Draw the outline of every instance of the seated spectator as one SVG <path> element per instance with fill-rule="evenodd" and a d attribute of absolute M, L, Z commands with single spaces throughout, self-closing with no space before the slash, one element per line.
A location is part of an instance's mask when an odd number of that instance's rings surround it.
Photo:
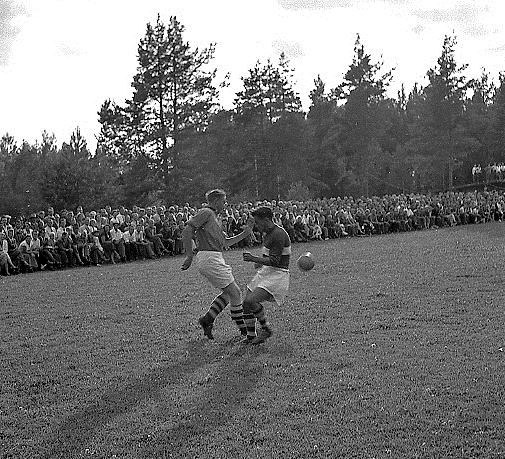
<path fill-rule="evenodd" d="M 47 238 L 43 240 L 42 248 L 41 252 L 42 262 L 48 265 L 51 269 L 61 268 L 61 260 L 58 253 L 56 245 L 55 237 L 55 233 L 51 232 Z"/>
<path fill-rule="evenodd" d="M 17 274 L 19 271 L 12 261 L 8 252 L 8 244 L 7 239 L 4 232 L 0 230 L 0 269 L 5 275 L 10 276 L 12 271 L 13 274 Z"/>
<path fill-rule="evenodd" d="M 67 234 L 71 244 L 72 250 L 73 259 L 75 263 L 83 267 L 84 263 L 81 256 L 81 251 L 82 253 L 81 247 L 79 247 L 78 239 L 78 235 L 74 232 L 74 227 L 72 226 L 67 226 L 66 231 Z"/>
<path fill-rule="evenodd" d="M 62 267 L 74 267 L 76 264 L 76 262 L 72 245 L 72 243 L 66 231 L 61 234 L 61 236 L 56 242 L 56 247 L 58 254 L 60 258 L 60 262 Z"/>
<path fill-rule="evenodd" d="M 19 244 L 18 248 L 21 255 L 24 261 L 24 268 L 25 272 L 31 273 L 38 269 L 38 265 L 37 260 L 35 254 L 32 250 L 31 243 L 32 243 L 32 239 L 31 235 L 27 234 L 24 240 Z"/>
<path fill-rule="evenodd" d="M 120 226 L 119 219 L 116 218 L 113 224 L 113 228 L 109 231 L 112 237 L 112 240 L 116 253 L 118 253 L 119 257 L 122 262 L 126 262 L 126 256 L 125 245 L 123 237 L 123 233 L 119 227 Z M 117 209 L 115 213 L 119 216 Z"/>
<path fill-rule="evenodd" d="M 35 230 L 32 230 L 32 234 L 31 249 L 35 256 L 37 263 L 38 268 L 41 269 L 45 269 L 46 265 L 42 265 L 40 257 L 41 247 L 42 242 L 39 237 L 39 232 L 37 229 L 33 229 Z"/>
<path fill-rule="evenodd" d="M 144 227 L 140 224 L 136 226 L 137 235 L 137 239 L 136 241 L 138 252 L 142 259 L 148 258 L 151 259 L 156 258 L 154 251 L 153 243 L 145 239 L 144 232 Z M 143 220 L 138 220 L 141 221 Z"/>
<path fill-rule="evenodd" d="M 294 231 L 295 237 L 294 242 L 307 242 L 309 239 L 308 229 L 307 229 L 305 224 L 304 226 L 303 220 L 301 215 L 300 215 L 296 217 L 294 225 Z"/>
<path fill-rule="evenodd" d="M 289 216 L 288 212 L 287 212 L 282 215 L 281 220 L 282 226 L 288 234 L 291 240 L 291 241 L 295 242 L 296 237 L 294 229 L 294 226 Z"/>
<path fill-rule="evenodd" d="M 161 240 L 161 234 L 158 234 L 156 231 L 155 223 L 153 219 L 149 219 L 145 227 L 144 232 L 144 238 L 153 244 L 154 253 L 158 257 L 168 254 L 168 250 L 164 246 Z"/>
<path fill-rule="evenodd" d="M 493 214 L 494 220 L 497 221 L 502 221 L 503 217 L 503 210 L 502 206 L 500 202 L 496 202 L 494 205 Z"/>
<path fill-rule="evenodd" d="M 136 242 L 137 240 L 137 233 L 134 224 L 130 224 L 127 230 L 123 232 L 123 238 L 125 247 L 125 251 L 126 257 L 128 261 L 133 261 L 137 260 L 138 256 L 139 256 Z"/>
<path fill-rule="evenodd" d="M 57 230 L 54 226 L 54 222 L 52 218 L 51 217 L 47 217 L 45 218 L 45 222 L 44 233 L 42 239 L 44 240 L 48 238 L 51 232 L 56 234 L 56 230 Z"/>
<path fill-rule="evenodd" d="M 120 257 L 116 250 L 112 241 L 112 237 L 109 224 L 105 223 L 103 227 L 103 231 L 100 234 L 100 244 L 103 249 L 106 261 L 110 261 L 113 264 L 115 264 L 115 258 L 119 261 Z"/>
<path fill-rule="evenodd" d="M 101 266 L 105 259 L 104 249 L 101 245 L 99 237 L 100 236 L 100 232 L 97 228 L 90 233 L 88 235 L 87 245 L 89 250 L 89 254 L 90 260 L 92 265 L 97 266 Z"/>
<path fill-rule="evenodd" d="M 19 250 L 19 245 L 15 238 L 14 233 L 14 229 L 10 228 L 7 232 L 7 236 L 6 238 L 8 246 L 8 254 L 13 264 L 17 267 L 20 272 L 24 272 L 27 266 Z"/>
<path fill-rule="evenodd" d="M 88 239 L 88 233 L 84 228 L 81 232 L 79 229 L 76 233 L 73 229 L 71 238 L 72 238 L 73 247 L 76 249 L 78 257 L 82 264 L 88 266 L 91 264 L 91 258 L 90 253 L 91 245 Z"/>
<path fill-rule="evenodd" d="M 175 254 L 175 237 L 174 233 L 175 229 L 175 222 L 171 220 L 165 220 L 161 229 L 161 239 L 164 246 L 165 246 L 171 255 Z"/>
<path fill-rule="evenodd" d="M 0 219 L 0 232 L 5 234 L 4 235 L 8 234 L 7 233 L 7 230 L 13 227 L 9 224 L 8 223 L 8 216 L 10 220 L 10 216 L 8 215 L 3 215 Z"/>

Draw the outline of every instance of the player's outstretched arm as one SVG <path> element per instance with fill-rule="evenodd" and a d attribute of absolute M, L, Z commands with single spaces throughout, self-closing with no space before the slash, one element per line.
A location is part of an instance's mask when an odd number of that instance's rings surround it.
<path fill-rule="evenodd" d="M 235 236 L 227 238 L 225 238 L 225 247 L 229 247 L 241 241 L 250 235 L 251 235 L 252 231 L 252 227 L 248 224 L 242 232 Z"/>

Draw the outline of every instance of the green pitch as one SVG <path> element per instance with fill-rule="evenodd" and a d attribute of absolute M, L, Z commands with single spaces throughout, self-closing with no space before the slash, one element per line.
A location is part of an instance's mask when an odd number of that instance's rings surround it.
<path fill-rule="evenodd" d="M 283 307 L 266 306 L 275 334 L 264 346 L 241 347 L 227 310 L 216 320 L 214 342 L 204 339 L 195 322 L 215 293 L 194 270 L 180 272 L 182 258 L 0 278 L 0 458 L 275 458 L 390 458 L 505 457 L 505 312 L 504 308 L 505 223 L 495 223 L 440 230 L 294 245 L 290 295 Z M 242 287 L 255 271 L 242 261 L 240 250 L 224 253 Z M 317 267 L 306 273 L 298 271 L 293 260 L 307 250 L 313 253 Z"/>

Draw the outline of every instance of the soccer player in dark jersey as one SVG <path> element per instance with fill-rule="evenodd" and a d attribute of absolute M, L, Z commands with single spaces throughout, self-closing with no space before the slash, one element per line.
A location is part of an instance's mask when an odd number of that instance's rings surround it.
<path fill-rule="evenodd" d="M 243 260 L 247 262 L 253 262 L 258 270 L 256 274 L 247 286 L 247 293 L 243 303 L 244 319 L 247 329 L 247 337 L 244 343 L 259 344 L 265 342 L 272 334 L 272 330 L 266 318 L 263 302 L 275 302 L 281 306 L 289 287 L 289 264 L 291 252 L 291 242 L 287 232 L 272 221 L 273 213 L 271 208 L 264 206 L 258 208 L 252 212 L 256 226 L 264 235 L 262 253 L 261 257 L 254 256 L 248 252 L 243 253 Z M 256 334 L 256 318 L 261 326 L 258 334 Z"/>
<path fill-rule="evenodd" d="M 212 332 L 214 321 L 219 313 L 230 303 L 231 316 L 244 336 L 246 335 L 246 328 L 243 317 L 242 294 L 233 276 L 231 267 L 225 261 L 222 253 L 224 248 L 236 244 L 252 233 L 254 222 L 252 216 L 243 231 L 238 235 L 228 238 L 224 233 L 221 226 L 222 222 L 218 215 L 226 207 L 226 194 L 221 188 L 206 192 L 207 206 L 202 208 L 197 214 L 191 217 L 183 231 L 182 235 L 186 256 L 181 269 L 186 271 L 191 265 L 194 259 L 200 273 L 216 288 L 221 290 L 220 294 L 215 298 L 206 314 L 199 318 L 199 323 L 208 339 L 214 339 Z M 196 250 L 193 249 L 193 240 L 196 240 Z"/>

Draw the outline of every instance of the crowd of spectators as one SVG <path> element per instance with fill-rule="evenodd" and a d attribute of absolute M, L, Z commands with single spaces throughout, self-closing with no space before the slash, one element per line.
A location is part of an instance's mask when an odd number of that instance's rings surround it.
<path fill-rule="evenodd" d="M 505 163 L 492 163 L 494 164 L 489 164 L 483 167 L 479 164 L 474 164 L 472 168 L 472 174 L 473 182 L 476 183 L 483 182 L 487 183 L 495 181 L 501 181 L 505 180 Z"/>
<path fill-rule="evenodd" d="M 122 263 L 183 254 L 182 231 L 187 221 L 199 209 L 186 204 L 182 206 L 152 206 L 144 208 L 134 206 L 131 210 L 121 206 L 113 210 L 110 206 L 97 210 L 86 210 L 81 207 L 56 213 L 53 207 L 13 219 L 8 214 L 0 218 L 0 273 L 6 275 L 93 265 Z M 258 205 L 270 205 L 274 212 L 274 221 L 285 228 L 294 243 L 350 237 L 370 236 L 398 232 L 422 230 L 502 220 L 505 206 L 505 192 L 501 190 L 494 191 L 450 192 L 435 194 L 405 194 L 366 198 L 340 197 L 301 201 L 265 201 L 231 205 L 221 214 L 223 229 L 230 237 L 241 232 L 252 209 Z M 255 231 L 252 235 L 240 243 L 241 248 L 261 244 L 261 234 Z"/>

